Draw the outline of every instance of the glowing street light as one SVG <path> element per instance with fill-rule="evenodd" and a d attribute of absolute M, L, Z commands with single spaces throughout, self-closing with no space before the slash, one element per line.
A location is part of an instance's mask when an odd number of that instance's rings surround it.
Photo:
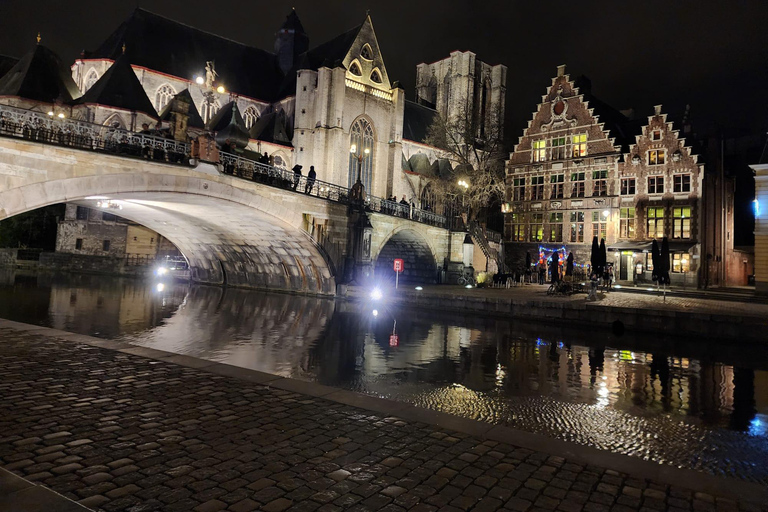
<path fill-rule="evenodd" d="M 195 79 L 195 81 L 198 85 L 202 85 L 205 83 L 205 79 L 201 76 L 197 76 Z"/>
<path fill-rule="evenodd" d="M 216 90 L 217 90 L 218 93 L 222 94 L 226 92 L 224 87 L 220 85 L 221 86 L 218 86 Z"/>

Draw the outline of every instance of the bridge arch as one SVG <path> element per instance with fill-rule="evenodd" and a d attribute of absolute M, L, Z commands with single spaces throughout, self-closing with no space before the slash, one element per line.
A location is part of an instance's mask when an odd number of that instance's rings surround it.
<path fill-rule="evenodd" d="M 17 152 L 9 157 L 7 148 L 0 147 L 0 219 L 56 203 L 72 202 L 96 208 L 96 197 L 109 199 L 121 206 L 121 210 L 105 210 L 149 227 L 173 242 L 188 258 L 194 282 L 332 295 L 335 291 L 335 266 L 327 255 L 303 229 L 303 212 L 329 217 L 326 201 L 219 174 L 212 165 L 202 164 L 194 169 L 147 161 L 100 155 L 70 149 L 45 147 L 42 153 L 38 147 L 28 147 L 29 153 Z M 31 143 L 13 141 L 17 149 Z M 9 171 L 13 171 L 14 178 L 8 179 Z"/>
<path fill-rule="evenodd" d="M 395 273 L 393 268 L 394 258 L 400 258 L 404 260 L 404 270 L 400 276 L 400 282 L 410 284 L 428 284 L 436 282 L 439 265 L 437 254 L 428 237 L 415 226 L 398 226 L 390 232 L 381 244 L 375 259 L 374 268 L 377 281 L 384 282 L 395 281 Z"/>

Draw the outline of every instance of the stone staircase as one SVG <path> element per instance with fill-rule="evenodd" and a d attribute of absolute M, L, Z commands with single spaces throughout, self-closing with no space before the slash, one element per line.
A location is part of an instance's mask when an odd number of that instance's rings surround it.
<path fill-rule="evenodd" d="M 477 221 L 472 221 L 469 226 L 469 231 L 473 240 L 481 249 L 487 259 L 495 263 L 496 267 L 496 272 L 501 273 L 506 273 L 506 265 L 500 252 L 491 246 L 486 233 L 481 227 Z M 492 268 L 489 264 L 489 272 L 494 273 Z"/>

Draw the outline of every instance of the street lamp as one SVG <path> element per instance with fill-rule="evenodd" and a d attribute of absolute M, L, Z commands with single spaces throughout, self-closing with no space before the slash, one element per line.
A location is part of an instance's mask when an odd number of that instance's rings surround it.
<path fill-rule="evenodd" d="M 364 157 L 370 154 L 370 148 L 365 148 L 361 154 L 357 155 L 357 148 L 356 144 L 352 144 L 350 148 L 350 153 L 355 156 L 358 162 L 358 173 L 357 182 L 361 182 L 362 161 Z"/>

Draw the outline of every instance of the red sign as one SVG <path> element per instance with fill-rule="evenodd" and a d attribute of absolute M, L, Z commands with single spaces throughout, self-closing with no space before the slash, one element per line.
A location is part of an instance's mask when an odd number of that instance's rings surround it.
<path fill-rule="evenodd" d="M 389 343 L 390 347 L 397 347 L 399 344 L 399 335 L 395 334 L 391 334 L 389 338 Z"/>
<path fill-rule="evenodd" d="M 403 270 L 403 259 L 394 259 L 394 271 L 397 272 L 402 272 Z"/>

